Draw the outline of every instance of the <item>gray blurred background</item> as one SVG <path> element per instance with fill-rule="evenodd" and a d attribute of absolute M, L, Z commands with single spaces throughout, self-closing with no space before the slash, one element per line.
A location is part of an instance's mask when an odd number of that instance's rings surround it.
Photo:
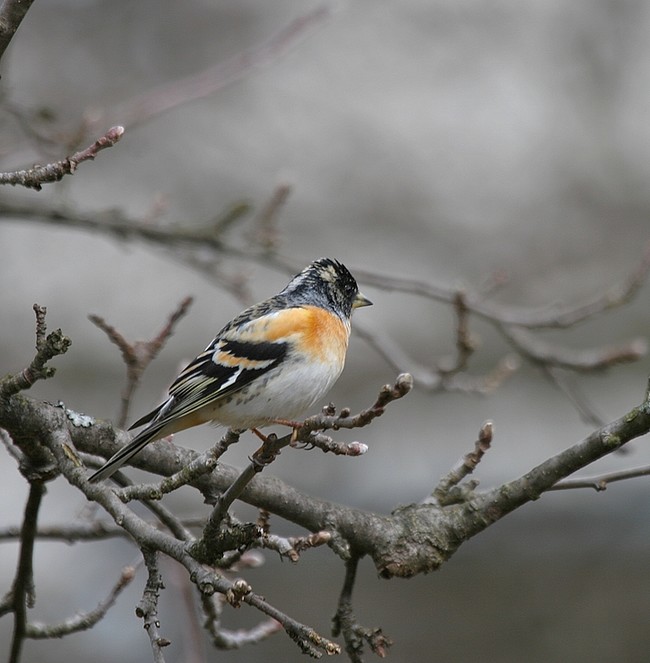
<path fill-rule="evenodd" d="M 175 109 L 127 132 L 120 144 L 41 193 L 2 189 L 5 199 L 69 205 L 90 214 L 116 207 L 142 219 L 162 200 L 167 207 L 161 223 L 204 224 L 233 204 L 246 199 L 259 210 L 282 182 L 294 187 L 280 218 L 280 252 L 302 265 L 321 255 L 337 257 L 351 268 L 426 279 L 443 284 L 476 286 L 500 269 L 512 277 L 496 296 L 507 305 L 533 306 L 579 301 L 625 279 L 639 261 L 648 238 L 650 155 L 649 4 L 638 0 L 504 1 L 358 0 L 333 4 L 334 13 L 285 54 L 210 97 Z M 408 581 L 381 581 L 366 559 L 355 595 L 358 618 L 368 626 L 380 625 L 395 642 L 388 659 L 398 663 L 417 661 L 646 661 L 648 646 L 649 481 L 639 479 L 611 486 L 606 492 L 580 491 L 553 493 L 513 514 L 467 544 L 440 572 Z M 2 372 L 20 370 L 33 355 L 33 302 L 48 306 L 48 323 L 73 337 L 72 350 L 57 361 L 57 378 L 34 388 L 32 395 L 107 419 L 117 415 L 124 370 L 116 350 L 87 319 L 89 312 L 102 315 L 131 338 L 148 338 L 185 294 L 195 295 L 195 305 L 146 377 L 135 401 L 134 417 L 156 404 L 183 360 L 189 360 L 242 305 L 192 270 L 149 246 L 6 218 L 0 223 L 2 302 L 0 354 Z M 292 1 L 211 0 L 116 2 L 35 2 L 3 61 L 1 91 L 14 105 L 54 113 L 53 126 L 73 127 L 89 109 L 101 109 L 107 127 L 120 123 L 119 104 L 154 86 L 181 78 L 260 44 L 318 4 Z M 590 432 L 564 396 L 527 365 L 491 397 L 415 392 L 370 428 L 354 434 L 371 448 L 363 458 L 348 459 L 289 451 L 271 469 L 291 484 L 321 497 L 380 512 L 420 499 L 472 444 L 484 419 L 495 421 L 494 446 L 476 472 L 484 488 L 517 476 Z M 37 620 L 52 621 L 95 606 L 138 552 L 123 541 L 95 544 L 40 543 L 36 549 Z M 343 575 L 342 565 L 326 550 L 307 553 L 295 567 L 270 555 L 265 566 L 246 575 L 255 589 L 277 606 L 327 634 Z M 134 612 L 144 581 L 142 572 L 103 622 L 90 632 L 51 642 L 28 642 L 23 661 L 149 661 L 149 643 Z M 357 314 L 393 338 L 416 360 L 430 362 L 454 352 L 453 316 L 449 308 L 360 285 L 376 305 Z M 647 286 L 630 306 L 567 332 L 544 334 L 546 339 L 568 347 L 585 348 L 645 335 L 650 323 Z M 580 387 L 607 420 L 619 416 L 642 400 L 648 369 L 646 360 L 599 375 L 579 377 Z M 339 405 L 363 408 L 395 373 L 362 340 L 353 337 L 346 371 L 330 397 Z M 163 569 L 168 587 L 161 604 L 162 633 L 173 641 L 167 661 L 190 661 L 196 646 L 178 592 L 181 575 L 170 562 Z M 14 119 L 2 114 L 2 171 L 65 156 L 30 148 Z M 302 655 L 281 633 L 257 646 L 230 653 L 205 649 L 207 661 L 295 661 Z M 27 490 L 6 453 L 0 465 L 0 527 L 20 522 Z M 81 516 L 86 504 L 59 480 L 49 487 L 41 523 L 62 523 Z M 256 264 L 231 262 L 228 268 L 249 278 L 255 300 L 282 288 L 288 277 Z M 475 373 L 487 372 L 509 349 L 485 324 L 472 324 L 483 345 L 470 364 Z M 588 474 L 650 463 L 646 439 L 592 467 Z M 176 442 L 205 450 L 218 434 L 207 427 L 177 436 Z M 207 513 L 190 491 L 169 498 L 170 506 L 187 516 Z M 0 545 L 3 593 L 13 577 L 17 546 Z M 252 625 L 258 616 L 246 608 L 225 612 L 225 626 Z M 246 439 L 229 459 L 240 465 L 252 448 Z M 0 621 L 0 642 L 7 642 L 12 619 Z M 275 520 L 278 533 L 295 534 L 295 526 Z M 237 505 L 237 515 L 251 517 L 251 510 Z"/>

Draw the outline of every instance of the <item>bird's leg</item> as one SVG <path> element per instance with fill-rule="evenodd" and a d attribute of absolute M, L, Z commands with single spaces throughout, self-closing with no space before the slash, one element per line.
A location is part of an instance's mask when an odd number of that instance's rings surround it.
<path fill-rule="evenodd" d="M 265 443 L 268 439 L 260 430 L 256 428 L 252 428 L 251 430 L 261 441 Z"/>
<path fill-rule="evenodd" d="M 270 433 L 267 437 L 256 429 L 251 429 L 263 442 L 262 446 L 250 457 L 256 472 L 261 471 L 264 467 L 272 462 L 279 455 L 281 450 L 288 443 L 280 441 L 275 433 Z"/>
<path fill-rule="evenodd" d="M 262 442 L 262 446 L 253 454 L 252 459 L 258 456 L 262 453 L 264 449 L 264 445 L 268 444 L 268 436 L 264 435 L 259 429 L 255 428 L 251 428 L 251 432 L 259 438 Z"/>
<path fill-rule="evenodd" d="M 296 441 L 299 429 L 304 425 L 300 422 L 284 419 L 273 419 L 273 423 L 286 426 L 292 428 L 292 433 L 290 443 L 291 446 L 295 446 Z"/>

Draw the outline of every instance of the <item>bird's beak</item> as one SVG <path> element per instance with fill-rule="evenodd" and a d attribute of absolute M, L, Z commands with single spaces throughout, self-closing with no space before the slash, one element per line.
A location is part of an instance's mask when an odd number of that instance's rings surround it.
<path fill-rule="evenodd" d="M 355 309 L 360 307 L 369 306 L 374 303 L 371 301 L 361 293 L 359 291 L 353 301 L 352 308 Z"/>

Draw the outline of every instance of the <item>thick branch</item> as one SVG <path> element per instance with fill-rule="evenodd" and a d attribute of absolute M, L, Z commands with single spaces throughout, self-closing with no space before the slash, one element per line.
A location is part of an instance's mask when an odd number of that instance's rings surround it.
<path fill-rule="evenodd" d="M 650 432 L 650 408 L 644 403 L 621 418 L 594 432 L 584 440 L 540 465 L 522 477 L 488 492 L 476 494 L 471 501 L 441 508 L 433 504 L 415 504 L 401 508 L 389 515 L 375 514 L 339 505 L 304 494 L 273 477 L 256 476 L 241 494 L 239 499 L 276 514 L 313 532 L 324 530 L 333 532 L 332 546 L 341 557 L 349 556 L 352 549 L 359 555 L 370 555 L 382 576 L 409 576 L 436 569 L 453 554 L 462 543 L 523 504 L 538 497 L 559 481 L 637 437 Z M 88 428 L 75 426 L 70 419 L 63 419 L 58 408 L 24 397 L 10 409 L 0 405 L 0 425 L 11 431 L 29 427 L 37 438 L 61 427 L 63 421 L 76 448 L 90 453 L 109 452 L 125 443 L 128 435 L 100 422 Z M 150 445 L 137 457 L 139 466 L 166 474 L 178 472 L 200 455 L 195 452 L 166 442 L 162 445 Z M 193 484 L 207 496 L 213 496 L 228 489 L 238 476 L 240 471 L 220 463 L 217 471 L 201 477 Z"/>
<path fill-rule="evenodd" d="M 619 448 L 631 440 L 650 432 L 650 401 L 647 397 L 643 403 L 618 419 L 593 432 L 583 440 L 537 466 L 521 477 L 483 494 L 478 496 L 464 507 L 464 517 L 473 535 L 527 502 L 537 499 L 545 492 L 551 490 L 561 480 Z"/>

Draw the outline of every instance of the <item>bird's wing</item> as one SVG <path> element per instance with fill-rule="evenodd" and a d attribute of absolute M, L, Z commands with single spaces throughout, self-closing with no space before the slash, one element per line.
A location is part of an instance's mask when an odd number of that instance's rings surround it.
<path fill-rule="evenodd" d="M 272 370 L 282 362 L 286 355 L 294 328 L 286 323 L 287 309 L 268 313 L 257 318 L 248 320 L 236 326 L 226 327 L 179 375 L 172 384 L 169 390 L 170 397 L 160 406 L 134 423 L 131 429 L 150 423 L 179 418 L 191 413 L 210 403 L 236 392 L 257 378 Z M 291 309 L 292 313 L 300 319 L 302 315 L 302 309 Z"/>

